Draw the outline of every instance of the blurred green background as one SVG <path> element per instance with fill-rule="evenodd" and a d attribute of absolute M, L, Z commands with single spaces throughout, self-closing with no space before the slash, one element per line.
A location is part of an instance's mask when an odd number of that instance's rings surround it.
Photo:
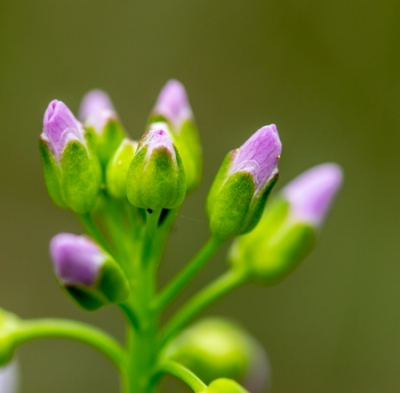
<path fill-rule="evenodd" d="M 43 114 L 50 99 L 61 99 L 76 111 L 83 93 L 98 86 L 109 92 L 131 137 L 140 138 L 149 112 L 161 87 L 171 76 L 182 81 L 187 88 L 201 134 L 205 160 L 205 173 L 201 188 L 185 202 L 159 275 L 161 286 L 198 250 L 209 234 L 203 205 L 210 185 L 225 153 L 238 146 L 263 124 L 277 123 L 283 144 L 279 187 L 310 166 L 327 161 L 339 162 L 345 170 L 345 185 L 326 223 L 318 248 L 288 280 L 270 290 L 248 285 L 211 308 L 208 313 L 228 316 L 241 322 L 266 346 L 273 368 L 273 393 L 313 393 L 400 392 L 400 292 L 399 191 L 400 137 L 400 3 L 395 0 L 365 1 L 272 0 L 268 1 L 196 0 L 145 1 L 65 0 L 54 1 L 0 0 L 0 305 L 23 317 L 60 316 L 89 321 L 123 338 L 123 321 L 118 311 L 110 308 L 91 314 L 79 310 L 57 287 L 48 256 L 48 240 L 59 231 L 82 232 L 71 213 L 57 209 L 48 198 L 44 185 L 37 146 Z M 27 344 L 18 351 L 22 376 L 22 392 L 118 392 L 118 379 L 110 365 L 93 351 L 76 343 L 52 340 Z M 225 269 L 224 250 L 217 255 L 186 296 Z M 186 392 L 183 386 L 168 379 L 165 391 Z"/>

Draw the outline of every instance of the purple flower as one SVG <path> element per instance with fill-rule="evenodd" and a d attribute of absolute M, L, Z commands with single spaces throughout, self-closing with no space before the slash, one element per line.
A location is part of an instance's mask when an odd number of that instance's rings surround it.
<path fill-rule="evenodd" d="M 0 367 L 0 393 L 16 393 L 18 390 L 18 364 L 14 361 L 6 365 L 7 366 Z"/>
<path fill-rule="evenodd" d="M 82 125 L 78 121 L 66 105 L 62 102 L 54 99 L 49 105 L 45 113 L 43 121 L 43 131 L 40 137 L 47 142 L 54 156 L 59 160 L 67 144 L 72 140 L 76 140 L 85 145 L 84 132 Z"/>
<path fill-rule="evenodd" d="M 144 136 L 142 140 L 140 141 L 138 151 L 144 146 L 147 145 L 146 159 L 149 160 L 155 150 L 163 149 L 169 152 L 175 163 L 176 161 L 176 156 L 169 130 L 167 124 L 162 122 L 152 123 L 149 130 Z"/>
<path fill-rule="evenodd" d="M 95 283 L 99 275 L 101 269 L 108 256 L 100 249 L 98 245 L 85 236 L 79 236 L 67 233 L 62 233 L 57 235 L 51 240 L 50 247 L 50 253 L 53 260 L 53 266 L 56 275 L 64 285 L 77 285 L 90 286 Z"/>
<path fill-rule="evenodd" d="M 92 90 L 87 93 L 82 100 L 79 113 L 79 119 L 84 123 L 86 127 L 91 127 L 99 134 L 102 132 L 107 123 L 111 119 L 117 119 L 117 115 L 112 103 L 109 97 L 106 93 L 101 90 Z"/>
<path fill-rule="evenodd" d="M 337 165 L 332 163 L 326 163 L 314 167 L 301 174 L 286 186 L 282 191 L 283 196 L 289 201 L 291 208 L 291 215 L 296 220 L 307 222 L 317 226 L 322 222 L 331 205 L 336 194 L 341 187 L 343 176 L 341 168 Z"/>
<path fill-rule="evenodd" d="M 254 180 L 256 187 L 256 193 L 263 189 L 267 182 L 276 175 L 278 171 L 277 166 L 280 158 L 282 146 L 276 127 L 273 123 L 272 125 L 262 127 L 256 132 L 235 152 L 228 172 L 228 176 L 238 172 L 247 172 L 251 174 Z"/>
<path fill-rule="evenodd" d="M 187 95 L 184 86 L 178 81 L 173 79 L 168 81 L 160 93 L 154 108 L 154 112 L 163 116 L 172 124 L 174 131 L 178 133 L 181 125 L 186 120 L 192 118 L 192 111 L 188 101 Z"/>

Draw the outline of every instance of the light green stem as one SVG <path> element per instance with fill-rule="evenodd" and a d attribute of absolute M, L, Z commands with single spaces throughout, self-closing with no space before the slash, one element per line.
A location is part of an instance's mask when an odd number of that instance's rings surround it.
<path fill-rule="evenodd" d="M 175 277 L 171 283 L 169 283 L 156 300 L 155 309 L 161 310 L 168 306 L 183 289 L 196 275 L 206 264 L 224 242 L 214 237 L 211 237 L 201 250 L 197 254 L 179 274 Z"/>
<path fill-rule="evenodd" d="M 84 214 L 79 214 L 78 216 L 81 222 L 85 229 L 92 238 L 98 242 L 100 246 L 104 248 L 104 250 L 105 250 L 111 254 L 111 251 L 109 247 L 99 229 L 98 229 L 91 216 L 89 212 Z"/>
<path fill-rule="evenodd" d="M 21 321 L 15 334 L 16 346 L 35 339 L 44 338 L 63 338 L 76 340 L 86 344 L 96 349 L 108 358 L 121 373 L 126 361 L 126 354 L 121 346 L 112 338 L 106 333 L 99 329 L 84 323 L 66 320 L 56 319 L 40 319 L 36 320 Z"/>
<path fill-rule="evenodd" d="M 161 338 L 161 348 L 174 336 L 192 320 L 195 316 L 201 312 L 212 303 L 219 299 L 226 294 L 238 287 L 244 284 L 247 280 L 246 276 L 242 275 L 231 270 L 230 270 L 208 285 L 185 304 L 182 309 L 179 310 L 166 327 Z"/>
<path fill-rule="evenodd" d="M 195 374 L 185 367 L 178 363 L 173 361 L 166 361 L 159 366 L 158 370 L 158 374 L 165 373 L 172 375 L 180 379 L 184 382 L 196 393 L 202 393 L 207 389 L 207 385 L 200 380 Z"/>

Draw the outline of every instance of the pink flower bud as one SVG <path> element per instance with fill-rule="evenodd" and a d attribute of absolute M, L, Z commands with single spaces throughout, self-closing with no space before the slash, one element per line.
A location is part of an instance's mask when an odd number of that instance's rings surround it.
<path fill-rule="evenodd" d="M 106 93 L 101 90 L 92 90 L 86 94 L 82 100 L 79 113 L 79 118 L 83 123 L 87 127 L 92 127 L 96 132 L 98 134 L 102 133 L 107 123 L 110 119 L 117 119 L 117 115 L 112 103 L 109 97 Z"/>
<path fill-rule="evenodd" d="M 238 172 L 247 172 L 251 174 L 254 180 L 256 188 L 256 193 L 263 189 L 270 179 L 274 177 L 278 171 L 277 166 L 280 158 L 282 146 L 276 127 L 273 123 L 272 125 L 262 127 L 256 132 L 238 149 L 233 158 L 228 172 L 228 176 Z"/>
<path fill-rule="evenodd" d="M 53 260 L 54 272 L 64 285 L 80 285 L 89 286 L 95 283 L 99 275 L 99 273 L 107 257 L 97 244 L 86 237 L 67 233 L 62 233 L 55 236 L 52 240 L 50 246 L 50 253 Z"/>
<path fill-rule="evenodd" d="M 184 87 L 178 80 L 169 80 L 160 93 L 158 99 L 154 108 L 154 112 L 164 117 L 172 124 L 174 132 L 178 132 L 182 123 L 186 120 L 192 118 L 192 111 L 188 101 L 187 95 Z"/>
<path fill-rule="evenodd" d="M 341 187 L 343 176 L 341 168 L 337 165 L 332 163 L 326 163 L 314 167 L 301 174 L 286 186 L 282 191 L 284 198 L 290 202 L 291 216 L 296 220 L 309 223 L 317 226 L 321 224 L 329 209 L 333 201 L 336 194 Z"/>
<path fill-rule="evenodd" d="M 40 137 L 47 142 L 54 156 L 59 160 L 65 148 L 69 141 L 74 140 L 80 141 L 85 146 L 84 131 L 82 126 L 78 121 L 66 105 L 62 102 L 54 99 L 49 105 L 45 113 L 43 121 L 43 132 Z"/>
<path fill-rule="evenodd" d="M 176 156 L 171 137 L 168 128 L 167 124 L 162 122 L 152 123 L 149 130 L 142 139 L 139 144 L 139 149 L 144 146 L 147 146 L 147 150 L 146 157 L 147 161 L 152 156 L 153 152 L 159 149 L 163 149 L 169 152 L 175 163 L 176 161 Z"/>

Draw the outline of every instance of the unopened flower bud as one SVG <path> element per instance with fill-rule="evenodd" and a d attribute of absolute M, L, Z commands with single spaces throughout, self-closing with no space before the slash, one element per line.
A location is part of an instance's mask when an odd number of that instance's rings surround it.
<path fill-rule="evenodd" d="M 128 295 L 128 283 L 121 269 L 116 262 L 95 243 L 87 237 L 67 233 L 63 233 L 55 236 L 52 240 L 50 246 L 50 252 L 53 262 L 54 272 L 60 284 L 72 297 L 79 305 L 88 310 L 94 310 L 108 303 L 118 303 L 124 301 Z"/>
<path fill-rule="evenodd" d="M 224 378 L 220 378 L 218 379 L 213 381 L 208 387 L 205 391 L 204 393 L 250 393 L 235 381 L 230 379 Z"/>
<path fill-rule="evenodd" d="M 275 284 L 284 278 L 308 255 L 315 246 L 319 229 L 341 185 L 343 176 L 340 167 L 335 164 L 323 164 L 310 169 L 302 174 L 287 185 L 273 203 L 267 207 L 259 225 L 249 234 L 238 238 L 232 246 L 230 257 L 234 269 L 240 269 L 258 282 L 268 285 Z"/>
<path fill-rule="evenodd" d="M 111 156 L 113 155 L 125 136 L 125 133 L 119 121 L 118 116 L 108 95 L 101 90 L 92 90 L 87 93 L 82 100 L 80 108 L 79 118 L 83 123 L 86 128 L 94 131 L 95 137 L 94 136 L 96 151 L 103 165 L 106 165 Z"/>
<path fill-rule="evenodd" d="M 186 175 L 186 184 L 187 192 L 192 192 L 200 184 L 202 169 L 202 159 L 201 146 L 196 126 L 193 115 L 184 86 L 178 80 L 169 80 L 160 93 L 150 118 L 150 122 L 156 122 L 160 121 L 167 122 L 170 128 L 173 140 L 181 156 Z"/>
<path fill-rule="evenodd" d="M 107 166 L 106 175 L 106 185 L 107 189 L 112 196 L 119 199 L 126 198 L 126 185 L 128 170 L 133 158 L 138 145 L 138 143 L 134 141 L 128 139 L 124 139 L 121 143 L 119 147 L 112 158 L 109 162 Z"/>
<path fill-rule="evenodd" d="M 16 335 L 18 328 L 19 323 L 19 319 L 14 315 L 0 308 L 0 367 L 1 367 L 7 364 L 12 360 L 14 352 L 15 346 Z M 2 392 L 1 387 L 1 381 L 0 384 L 0 392 Z"/>
<path fill-rule="evenodd" d="M 228 378 L 236 380 L 254 393 L 264 391 L 269 383 L 269 363 L 263 348 L 242 328 L 236 324 L 221 318 L 208 318 L 196 323 L 180 334 L 166 349 L 165 356 L 183 365 L 189 369 L 207 384 L 218 378 Z"/>
<path fill-rule="evenodd" d="M 43 132 L 40 137 L 40 148 L 46 184 L 50 195 L 56 204 L 63 207 L 68 207 L 78 213 L 87 213 L 93 206 L 101 184 L 101 172 L 97 157 L 92 153 L 90 137 L 85 132 L 82 126 L 63 102 L 54 100 L 49 105 L 45 113 L 43 123 Z"/>
<path fill-rule="evenodd" d="M 141 208 L 153 210 L 160 210 L 164 208 L 168 209 L 178 207 L 183 201 L 185 195 L 186 185 L 185 174 L 180 156 L 173 143 L 166 123 L 153 123 L 149 131 L 144 135 L 139 143 L 137 150 L 128 170 L 127 183 L 127 197 L 131 204 Z"/>
<path fill-rule="evenodd" d="M 225 238 L 248 232 L 254 228 L 260 218 L 268 196 L 277 179 L 278 173 L 277 165 L 281 154 L 281 143 L 275 125 L 270 125 L 260 129 L 254 134 L 239 148 L 228 153 L 214 181 L 207 200 L 207 208 L 211 231 L 216 237 Z"/>
<path fill-rule="evenodd" d="M 3 367 L 0 367 L 0 393 L 17 393 L 19 384 L 18 381 L 18 375 L 19 375 L 17 362 L 14 361 Z"/>

